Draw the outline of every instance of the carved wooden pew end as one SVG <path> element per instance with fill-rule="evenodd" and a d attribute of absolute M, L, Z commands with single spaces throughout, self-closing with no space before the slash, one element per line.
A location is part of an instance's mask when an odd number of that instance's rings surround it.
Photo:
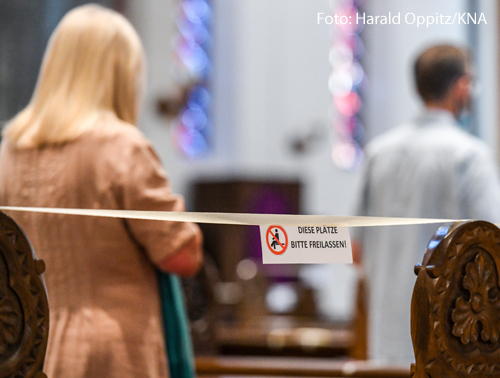
<path fill-rule="evenodd" d="M 412 377 L 417 378 L 460 377 L 500 377 L 500 230 L 493 224 L 481 220 L 444 226 L 438 229 L 425 254 L 421 265 L 415 267 L 417 278 L 412 299 L 411 316 L 411 331 L 416 362 L 411 367 Z"/>
<path fill-rule="evenodd" d="M 42 260 L 38 260 L 28 239 L 24 233 L 10 217 L 0 211 L 0 378 L 47 378 L 42 371 L 47 346 L 49 326 L 49 310 L 46 289 L 41 275 L 45 269 L 45 265 Z"/>
<path fill-rule="evenodd" d="M 462 377 L 466 376 L 487 377 L 500 377 L 500 229 L 488 222 L 475 221 L 444 226 L 437 231 L 424 256 L 422 264 L 416 267 L 417 278 L 413 295 L 411 312 L 412 318 L 411 331 L 415 354 L 415 362 L 410 369 L 413 378 Z M 37 259 L 27 237 L 11 218 L 0 211 L 0 378 L 46 378 L 43 369 L 49 329 L 49 309 L 45 286 L 41 275 L 45 269 L 43 261 Z"/>

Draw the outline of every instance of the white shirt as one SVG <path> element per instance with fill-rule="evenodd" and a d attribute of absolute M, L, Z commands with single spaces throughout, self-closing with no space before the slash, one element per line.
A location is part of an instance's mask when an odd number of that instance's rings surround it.
<path fill-rule="evenodd" d="M 500 223 L 500 185 L 496 165 L 489 149 L 485 143 L 460 129 L 452 115 L 448 112 L 432 110 L 426 113 L 415 121 L 396 128 L 374 139 L 366 148 L 366 159 L 358 215 L 377 216 L 436 218 L 443 219 L 477 219 Z M 427 244 L 439 226 L 435 224 L 422 226 L 373 227 L 360 229 L 359 234 L 369 285 L 369 357 L 386 362 L 411 363 L 414 359 L 410 330 L 410 303 L 416 277 L 413 272 L 414 265 L 421 262 Z"/>

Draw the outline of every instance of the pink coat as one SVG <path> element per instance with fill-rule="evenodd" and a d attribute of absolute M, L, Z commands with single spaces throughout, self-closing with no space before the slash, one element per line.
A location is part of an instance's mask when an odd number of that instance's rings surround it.
<path fill-rule="evenodd" d="M 47 269 L 44 275 L 48 292 L 50 309 L 50 324 L 49 343 L 44 371 L 52 378 L 105 378 L 163 378 L 168 376 L 165 347 L 162 330 L 156 272 L 154 264 L 171 254 L 181 245 L 200 231 L 196 225 L 189 223 L 131 220 L 109 218 L 16 212 L 10 214 L 25 231 L 39 257 L 45 261 Z M 0 205 L 78 208 L 184 211 L 183 199 L 171 192 L 165 173 L 151 145 L 135 127 L 116 122 L 88 132 L 73 142 L 36 149 L 16 149 L 3 140 L 0 157 Z"/>

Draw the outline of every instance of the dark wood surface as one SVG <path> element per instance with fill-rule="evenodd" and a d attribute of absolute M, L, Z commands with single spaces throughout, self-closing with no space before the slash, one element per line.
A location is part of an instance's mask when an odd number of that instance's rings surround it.
<path fill-rule="evenodd" d="M 37 260 L 26 236 L 13 220 L 0 211 L 0 378 L 14 377 L 27 378 L 48 378 L 42 371 L 44 362 L 48 338 L 49 322 L 49 312 L 46 292 L 41 275 L 45 269 L 45 265 L 42 260 Z"/>
<path fill-rule="evenodd" d="M 323 357 L 345 357 L 350 355 L 350 351 L 354 342 L 354 334 L 349 327 L 333 327 L 330 323 L 315 321 L 311 319 L 291 316 L 262 316 L 247 320 L 229 323 L 220 322 L 215 329 L 215 338 L 221 354 L 228 355 L 241 355 Z"/>
<path fill-rule="evenodd" d="M 251 376 L 322 377 L 345 377 L 388 378 L 410 378 L 410 367 L 391 365 L 378 366 L 365 361 L 346 360 L 342 361 L 329 359 L 312 358 L 258 357 L 196 357 L 196 368 L 198 377 L 205 376 Z"/>
<path fill-rule="evenodd" d="M 413 378 L 464 377 L 500 377 L 500 231 L 495 225 L 481 221 L 455 224 L 439 230 L 434 237 L 434 241 L 427 250 L 421 265 L 416 266 L 415 271 L 418 275 L 413 295 L 411 313 L 412 317 L 411 330 L 416 362 L 412 367 Z"/>

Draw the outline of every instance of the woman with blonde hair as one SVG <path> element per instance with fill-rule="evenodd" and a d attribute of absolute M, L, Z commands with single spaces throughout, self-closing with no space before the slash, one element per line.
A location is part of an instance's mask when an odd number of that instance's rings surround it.
<path fill-rule="evenodd" d="M 140 39 L 128 21 L 116 12 L 96 5 L 87 5 L 73 9 L 63 18 L 50 39 L 32 100 L 5 128 L 0 155 L 0 204 L 10 206 L 22 206 L 140 210 L 184 211 L 183 199 L 171 192 L 166 175 L 150 143 L 135 126 L 144 82 L 144 56 Z M 87 377 L 97 378 L 168 377 L 168 372 L 156 269 L 185 276 L 194 275 L 202 263 L 201 232 L 195 224 L 49 214 L 17 213 L 12 215 L 29 237 L 38 256 L 45 261 L 47 269 L 44 275 L 50 302 L 50 329 L 45 371 L 50 378 Z"/>

